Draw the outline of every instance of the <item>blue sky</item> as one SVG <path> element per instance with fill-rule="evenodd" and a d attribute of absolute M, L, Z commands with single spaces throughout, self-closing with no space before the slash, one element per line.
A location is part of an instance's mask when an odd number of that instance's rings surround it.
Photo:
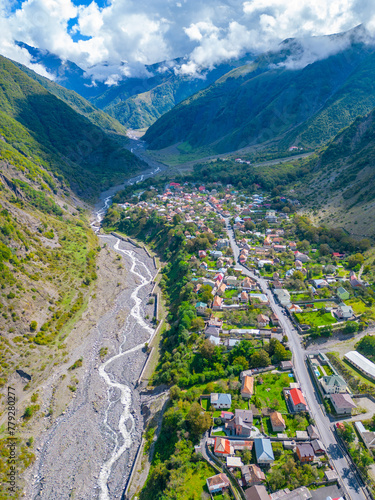
<path fill-rule="evenodd" d="M 306 64 L 342 48 L 348 40 L 342 39 L 334 45 L 323 40 L 309 41 L 309 37 L 330 34 L 348 30 L 361 23 L 366 23 L 371 34 L 375 30 L 375 2 L 366 0 L 268 0 L 96 0 L 0 0 L 0 53 L 27 65 L 40 73 L 45 74 L 44 68 L 34 65 L 27 52 L 14 44 L 15 39 L 52 52 L 64 59 L 72 60 L 95 79 L 114 84 L 124 77 L 147 75 L 145 65 L 185 57 L 185 62 L 175 69 L 183 74 L 194 75 L 230 59 L 237 58 L 249 52 L 256 53 L 276 48 L 283 39 L 291 37 L 303 38 L 306 49 L 302 64 Z"/>

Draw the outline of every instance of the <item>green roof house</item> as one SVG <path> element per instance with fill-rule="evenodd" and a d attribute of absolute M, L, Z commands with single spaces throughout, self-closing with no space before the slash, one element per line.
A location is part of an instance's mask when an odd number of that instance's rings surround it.
<path fill-rule="evenodd" d="M 346 291 L 346 289 L 342 287 L 339 287 L 337 290 L 337 296 L 343 301 L 349 299 L 350 295 L 348 291 Z"/>

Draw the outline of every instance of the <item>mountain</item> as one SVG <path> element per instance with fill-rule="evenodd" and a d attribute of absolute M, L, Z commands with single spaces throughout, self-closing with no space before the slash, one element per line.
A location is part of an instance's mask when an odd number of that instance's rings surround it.
<path fill-rule="evenodd" d="M 373 187 L 375 183 L 375 109 L 364 117 L 358 118 L 348 127 L 338 134 L 328 146 L 316 157 L 309 160 L 310 175 L 302 180 L 296 189 L 297 195 L 302 196 L 311 212 L 311 216 L 316 222 L 323 221 L 331 225 L 344 227 L 355 236 L 375 236 L 375 193 Z"/>
<path fill-rule="evenodd" d="M 303 65 L 306 42 L 291 39 L 284 41 L 277 52 L 264 54 L 251 63 L 232 70 L 206 89 L 199 92 L 184 101 L 163 116 L 149 128 L 144 138 L 148 143 L 150 149 L 161 149 L 175 145 L 181 154 L 192 149 L 202 156 L 233 151 L 246 147 L 262 144 L 271 149 L 283 151 L 294 145 L 309 149 L 318 147 L 332 138 L 344 127 L 349 125 L 357 116 L 367 114 L 375 105 L 375 53 L 374 46 L 366 42 L 360 28 L 349 33 L 326 38 L 325 45 L 337 44 L 347 47 L 339 52 Z"/>
<path fill-rule="evenodd" d="M 56 83 L 68 89 L 76 92 L 86 99 L 90 100 L 95 106 L 103 110 L 126 127 L 137 129 L 148 127 L 161 116 L 183 100 L 209 85 L 229 71 L 253 59 L 252 54 L 247 54 L 241 58 L 224 63 L 195 77 L 184 75 L 179 71 L 186 61 L 183 57 L 146 66 L 145 71 L 150 76 L 125 78 L 114 85 L 109 86 L 100 81 L 94 81 L 78 66 L 69 60 L 65 61 L 48 51 L 35 48 L 21 42 L 17 42 L 19 46 L 27 50 L 32 57 L 32 62 L 43 65 L 54 78 Z M 37 80 L 50 91 L 56 94 L 47 84 L 44 80 Z"/>
<path fill-rule="evenodd" d="M 12 160 L 13 164 L 31 171 L 30 175 L 35 175 L 35 169 L 38 165 L 52 173 L 78 194 L 87 198 L 93 198 L 102 190 L 143 168 L 143 164 L 124 147 L 126 137 L 118 135 L 110 135 L 87 119 L 29 77 L 9 60 L 0 55 L 0 160 Z"/>
<path fill-rule="evenodd" d="M 127 127 L 135 129 L 148 127 L 177 104 L 200 90 L 205 88 L 229 71 L 241 65 L 246 61 L 253 59 L 252 55 L 248 54 L 241 59 L 230 61 L 211 70 L 207 70 L 204 74 L 195 77 L 181 74 L 178 70 L 184 62 L 183 58 L 147 66 L 146 69 L 151 76 L 145 79 L 137 78 L 129 78 L 110 88 L 100 95 L 92 99 L 93 103 Z"/>
<path fill-rule="evenodd" d="M 63 101 L 76 111 L 86 117 L 94 124 L 108 132 L 114 132 L 122 134 L 126 134 L 126 129 L 115 119 L 96 107 L 76 92 L 68 89 L 40 75 L 23 65 L 13 61 L 12 62 L 31 78 L 41 85 L 52 94 L 54 95 Z"/>
<path fill-rule="evenodd" d="M 87 75 L 86 74 L 83 69 L 71 61 L 62 59 L 56 55 L 51 53 L 47 50 L 38 49 L 20 41 L 16 42 L 18 46 L 28 51 L 32 58 L 31 61 L 35 64 L 40 64 L 45 67 L 48 72 L 52 75 L 57 83 L 68 89 L 76 92 L 87 99 L 94 97 L 104 92 L 107 87 L 103 82 L 93 82 L 92 78 Z"/>

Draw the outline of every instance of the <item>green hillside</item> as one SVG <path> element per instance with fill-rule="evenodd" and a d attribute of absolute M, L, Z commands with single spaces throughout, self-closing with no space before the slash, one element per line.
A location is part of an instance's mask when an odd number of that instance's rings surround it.
<path fill-rule="evenodd" d="M 313 220 L 326 222 L 331 225 L 344 227 L 355 236 L 375 236 L 375 193 L 373 188 L 375 181 L 375 109 L 364 117 L 356 119 L 351 125 L 338 134 L 330 144 L 316 157 L 305 162 L 305 170 L 310 171 L 309 175 L 296 185 L 298 195 L 302 196 L 311 212 Z"/>
<path fill-rule="evenodd" d="M 87 198 L 95 197 L 100 191 L 132 174 L 143 167 L 142 163 L 124 147 L 126 137 L 110 135 L 84 117 L 29 77 L 6 58 L 0 56 L 0 160 L 11 160 L 18 163 L 20 167 L 31 159 L 36 163 L 53 173 L 78 194 Z"/>
<path fill-rule="evenodd" d="M 122 125 L 115 119 L 96 107 L 74 91 L 68 89 L 36 73 L 30 69 L 15 61 L 14 64 L 30 77 L 51 93 L 63 101 L 79 113 L 83 115 L 90 120 L 93 124 L 98 126 L 108 132 L 113 132 L 123 134 L 127 133 L 125 127 Z"/>
<path fill-rule="evenodd" d="M 100 95 L 91 99 L 94 104 L 116 119 L 126 127 L 136 129 L 148 127 L 177 104 L 197 92 L 207 87 L 229 71 L 252 59 L 252 55 L 246 55 L 241 59 L 226 62 L 198 77 L 194 77 L 187 75 L 180 75 L 174 71 L 184 60 L 178 59 L 169 63 L 164 62 L 145 67 L 152 75 L 148 78 L 129 78 L 110 88 Z"/>
<path fill-rule="evenodd" d="M 372 47 L 354 43 L 346 50 L 323 60 L 317 61 L 301 69 L 287 69 L 283 63 L 295 49 L 294 44 L 284 44 L 279 52 L 262 56 L 253 63 L 233 70 L 206 89 L 185 100 L 151 126 L 144 137 L 151 149 L 163 149 L 177 144 L 183 160 L 183 152 L 194 148 L 203 155 L 222 153 L 260 144 L 283 152 L 294 144 L 306 149 L 315 148 L 327 142 L 358 116 L 368 113 L 375 105 L 375 87 L 373 83 L 375 75 L 375 55 Z"/>

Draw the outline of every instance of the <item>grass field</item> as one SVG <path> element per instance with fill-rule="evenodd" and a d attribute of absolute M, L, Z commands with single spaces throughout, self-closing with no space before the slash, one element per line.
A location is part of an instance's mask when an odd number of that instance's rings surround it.
<path fill-rule="evenodd" d="M 231 290 L 226 290 L 224 293 L 224 298 L 230 299 L 239 295 L 239 291 L 236 289 L 229 289 Z"/>
<path fill-rule="evenodd" d="M 203 492 L 207 494 L 208 499 L 208 490 L 206 484 L 206 479 L 218 473 L 206 463 L 201 461 L 193 466 L 186 469 L 179 469 L 179 473 L 183 472 L 183 476 L 179 478 L 176 485 L 175 498 L 182 500 L 201 500 Z"/>
<path fill-rule="evenodd" d="M 368 310 L 365 303 L 358 299 L 350 299 L 345 301 L 345 304 L 352 307 L 355 314 L 361 314 Z"/>
<path fill-rule="evenodd" d="M 313 326 L 324 326 L 332 324 L 338 321 L 329 313 L 325 313 L 321 314 L 319 311 L 314 312 L 296 313 L 296 318 L 300 324 L 307 324 Z"/>
<path fill-rule="evenodd" d="M 278 411 L 286 415 L 288 412 L 284 397 L 282 390 L 285 387 L 289 387 L 290 383 L 295 381 L 293 377 L 289 377 L 287 373 L 266 373 L 257 376 L 255 382 L 255 396 L 261 403 L 263 408 L 273 407 Z M 259 386 L 257 382 L 259 378 L 263 378 L 263 384 Z M 276 401 L 278 402 L 278 406 L 276 406 Z"/>

